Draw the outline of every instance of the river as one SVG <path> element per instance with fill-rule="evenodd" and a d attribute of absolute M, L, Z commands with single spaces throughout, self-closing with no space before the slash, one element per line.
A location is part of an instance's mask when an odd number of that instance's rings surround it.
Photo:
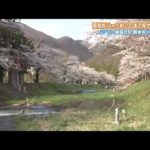
<path fill-rule="evenodd" d="M 41 115 L 43 116 L 44 115 L 54 115 L 62 111 L 63 109 L 63 108 L 59 106 L 58 108 L 57 106 L 53 107 L 44 105 L 36 105 L 32 106 L 19 106 L 15 107 L 11 106 L 6 106 L 0 107 L 0 131 L 16 131 L 16 116 L 32 116 L 39 115 L 37 116 Z"/>

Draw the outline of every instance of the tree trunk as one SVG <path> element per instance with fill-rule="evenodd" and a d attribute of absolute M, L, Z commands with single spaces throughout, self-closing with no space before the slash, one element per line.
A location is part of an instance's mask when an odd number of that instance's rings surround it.
<path fill-rule="evenodd" d="M 39 70 L 36 70 L 36 74 L 35 78 L 34 83 L 39 83 Z"/>
<path fill-rule="evenodd" d="M 24 74 L 20 72 L 14 70 L 10 70 L 9 73 L 9 84 L 15 89 L 21 92 L 22 90 L 23 92 L 24 80 Z"/>
<path fill-rule="evenodd" d="M 4 70 L 1 66 L 0 68 L 0 83 L 3 83 L 4 74 Z"/>

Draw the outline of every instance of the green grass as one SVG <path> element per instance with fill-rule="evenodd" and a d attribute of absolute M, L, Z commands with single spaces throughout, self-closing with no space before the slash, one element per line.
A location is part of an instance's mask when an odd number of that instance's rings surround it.
<path fill-rule="evenodd" d="M 39 104 L 46 103 L 58 105 L 56 104 L 62 104 L 65 102 L 72 101 L 89 100 L 93 99 L 96 100 L 110 98 L 110 94 L 111 92 L 106 91 L 102 85 L 77 85 L 63 84 L 45 83 L 40 83 L 38 84 L 27 84 L 27 88 L 29 92 L 28 96 L 27 98 L 23 100 L 17 99 L 10 99 L 6 101 L 1 101 L 1 103 L 9 105 L 16 104 L 16 103 L 22 105 L 22 104 L 26 104 L 27 101 L 27 99 L 30 104 Z M 81 94 L 80 91 L 86 89 L 93 89 L 97 91 L 97 93 L 93 93 Z"/>
<path fill-rule="evenodd" d="M 80 101 L 87 102 L 86 106 L 90 101 L 95 102 L 99 109 L 95 108 L 89 109 L 88 108 L 84 109 L 80 107 L 68 108 L 64 111 L 59 114 L 55 115 L 48 116 L 42 117 L 17 117 L 16 121 L 18 130 L 26 130 L 59 131 L 119 131 L 129 131 L 146 130 L 150 130 L 150 81 L 142 82 L 136 83 L 128 88 L 126 91 L 117 93 L 115 94 L 115 98 L 119 101 L 124 103 L 119 103 L 118 106 L 120 109 L 123 108 L 126 110 L 126 118 L 123 118 L 122 114 L 120 114 L 120 125 L 116 125 L 113 123 L 114 119 L 114 108 L 116 107 L 110 109 L 110 105 L 107 105 L 107 103 L 102 103 L 103 107 L 98 107 L 98 102 L 104 102 L 107 100 L 112 100 L 111 96 L 112 92 L 111 91 L 107 91 L 100 86 L 99 85 L 92 87 L 92 85 L 81 86 L 73 85 L 68 85 L 46 84 L 41 84 L 29 86 L 32 90 L 32 96 L 28 99 L 32 103 L 48 103 L 52 105 L 57 105 L 62 104 L 64 105 L 69 103 L 67 102 L 75 102 Z M 76 93 L 77 91 L 83 89 L 95 89 L 99 92 L 95 93 L 83 94 Z M 14 101 L 10 99 L 9 103 L 14 103 Z M 20 100 L 20 103 L 24 101 Z M 41 91 L 39 88 L 40 85 Z M 16 102 L 19 102 L 17 99 Z M 91 105 L 91 103 L 88 104 Z"/>

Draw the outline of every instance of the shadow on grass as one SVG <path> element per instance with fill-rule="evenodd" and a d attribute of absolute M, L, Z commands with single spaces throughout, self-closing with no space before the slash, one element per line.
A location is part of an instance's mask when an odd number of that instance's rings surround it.
<path fill-rule="evenodd" d="M 14 99 L 19 100 L 23 100 L 27 98 L 37 98 L 42 99 L 42 97 L 49 97 L 53 96 L 74 95 L 78 95 L 82 93 L 80 92 L 86 89 L 87 90 L 95 90 L 96 92 L 102 90 L 100 91 L 104 91 L 104 87 L 101 85 L 77 85 L 65 84 L 47 83 L 26 83 L 25 85 L 27 90 L 27 94 L 21 93 L 15 90 L 8 84 L 0 84 L 0 104 L 4 103 L 8 100 L 12 100 Z"/>
<path fill-rule="evenodd" d="M 35 83 L 33 84 L 29 83 L 31 84 L 26 84 L 27 89 L 29 94 L 29 96 L 44 96 L 49 95 L 66 94 L 80 94 L 82 90 L 88 90 L 90 89 L 98 91 L 101 90 L 101 91 L 103 90 L 104 92 L 104 87 L 101 85 L 78 85 L 68 84 L 64 84 L 48 83 Z"/>

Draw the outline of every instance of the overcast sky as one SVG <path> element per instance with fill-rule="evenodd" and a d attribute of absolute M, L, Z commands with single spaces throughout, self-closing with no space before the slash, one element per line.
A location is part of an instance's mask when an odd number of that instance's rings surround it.
<path fill-rule="evenodd" d="M 80 39 L 84 39 L 86 37 L 87 33 L 88 32 L 92 31 L 92 21 L 95 21 L 92 19 L 21 19 L 21 22 L 35 29 L 43 32 L 49 35 L 54 37 L 55 38 L 59 38 L 64 36 L 68 36 L 76 40 Z"/>

